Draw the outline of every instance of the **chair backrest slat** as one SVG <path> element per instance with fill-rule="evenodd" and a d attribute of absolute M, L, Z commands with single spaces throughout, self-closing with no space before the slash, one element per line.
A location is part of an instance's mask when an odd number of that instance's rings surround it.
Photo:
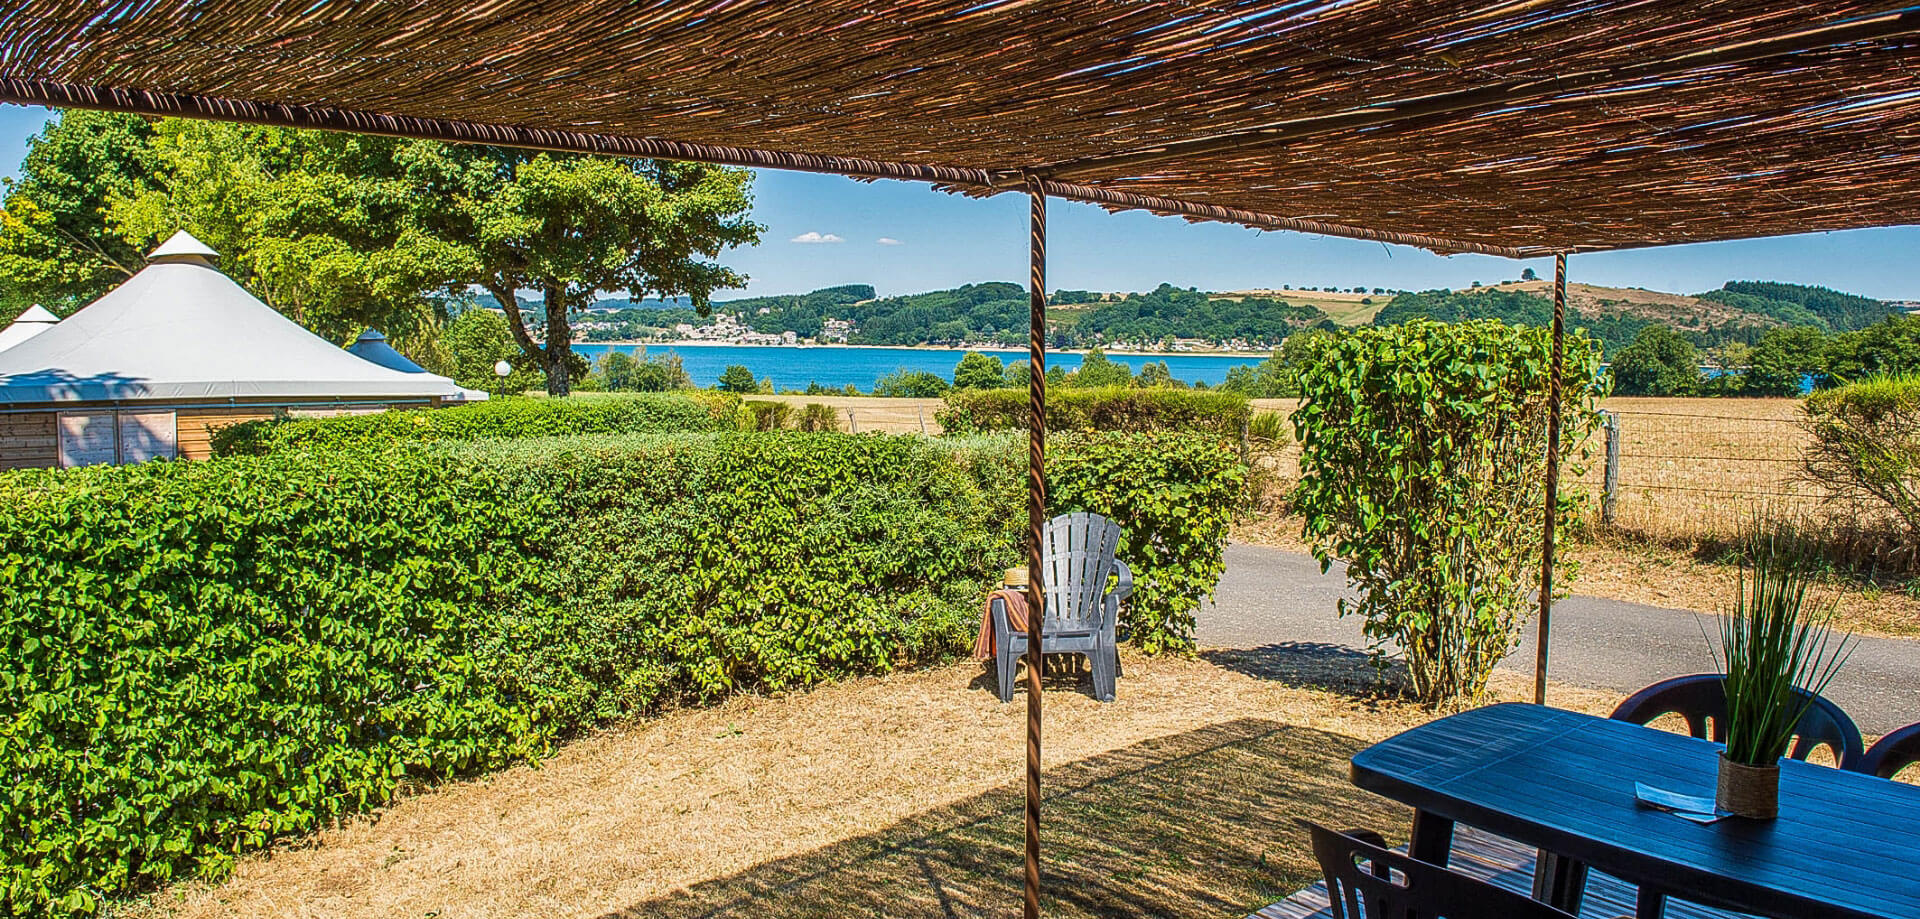
<path fill-rule="evenodd" d="M 1340 833 L 1302 820 L 1308 829 L 1315 855 L 1325 876 L 1333 919 L 1539 919 L 1574 919 L 1569 914 L 1542 902 L 1440 866 L 1419 861 L 1358 836 Z"/>
<path fill-rule="evenodd" d="M 1920 762 L 1920 722 L 1899 729 L 1884 736 L 1867 751 L 1860 764 L 1860 771 L 1890 779 L 1894 778 L 1906 768 Z"/>
<path fill-rule="evenodd" d="M 1626 699 L 1612 714 L 1613 719 L 1645 725 L 1667 714 L 1677 715 L 1685 721 L 1690 736 L 1725 743 L 1727 732 L 1724 674 L 1699 674 L 1668 679 L 1649 686 Z M 1861 735 L 1852 718 L 1825 697 L 1815 696 L 1795 728 L 1788 756 L 1801 761 L 1821 746 L 1830 749 L 1838 767 L 1855 770 L 1864 754 Z"/>
<path fill-rule="evenodd" d="M 1104 613 L 1103 603 L 1108 581 L 1116 570 L 1115 562 L 1121 531 L 1120 525 L 1097 514 L 1077 512 L 1052 518 L 1047 525 L 1043 567 L 1046 577 L 1046 608 L 1044 620 L 1048 629 L 1097 629 L 1102 624 Z"/>

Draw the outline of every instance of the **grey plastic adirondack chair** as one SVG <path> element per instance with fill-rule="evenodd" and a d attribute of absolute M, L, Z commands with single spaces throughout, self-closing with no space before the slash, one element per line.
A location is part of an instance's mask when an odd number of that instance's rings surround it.
<path fill-rule="evenodd" d="M 1083 653 L 1091 663 L 1096 697 L 1102 702 L 1113 701 L 1118 667 L 1116 629 L 1119 605 L 1133 590 L 1132 572 L 1116 555 L 1122 531 L 1119 525 L 1101 515 L 1082 512 L 1058 516 L 1049 521 L 1045 530 L 1043 569 L 1046 607 L 1042 623 L 1042 653 Z M 990 605 L 994 628 L 998 695 L 1003 703 L 1011 700 L 1018 663 L 1029 648 L 1028 633 L 1011 631 L 1003 601 L 997 598 Z M 1109 579 L 1117 574 L 1117 583 L 1109 590 Z"/>

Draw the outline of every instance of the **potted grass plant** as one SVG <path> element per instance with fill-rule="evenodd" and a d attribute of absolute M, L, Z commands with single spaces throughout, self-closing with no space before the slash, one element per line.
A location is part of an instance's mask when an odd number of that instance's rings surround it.
<path fill-rule="evenodd" d="M 1771 819 L 1777 816 L 1779 764 L 1802 718 L 1835 677 L 1851 650 L 1852 636 L 1835 632 L 1831 625 L 1833 603 L 1810 601 L 1815 568 L 1807 539 L 1795 524 L 1756 521 L 1746 538 L 1748 562 L 1739 575 L 1735 607 L 1721 618 L 1716 659 L 1725 674 L 1727 747 L 1720 757 L 1716 798 L 1719 809 L 1748 818 Z"/>

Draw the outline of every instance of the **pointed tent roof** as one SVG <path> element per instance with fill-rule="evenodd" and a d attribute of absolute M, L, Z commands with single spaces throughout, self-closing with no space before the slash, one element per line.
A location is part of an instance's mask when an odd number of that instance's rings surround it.
<path fill-rule="evenodd" d="M 191 258 L 198 258 L 209 262 L 218 258 L 218 253 L 183 229 L 179 230 L 149 254 L 150 262 Z"/>
<path fill-rule="evenodd" d="M 245 291 L 210 263 L 217 253 L 182 231 L 151 253 L 152 262 L 128 281 L 47 331 L 0 353 L 0 406 L 85 401 L 227 399 L 299 399 L 460 398 L 461 390 L 450 379 L 422 372 L 405 373 L 371 363 L 311 333 Z"/>
<path fill-rule="evenodd" d="M 16 317 L 11 324 L 0 330 L 0 352 L 24 342 L 46 331 L 59 322 L 58 317 L 36 303 Z"/>
<path fill-rule="evenodd" d="M 354 343 L 347 348 L 348 352 L 383 367 L 406 373 L 426 373 L 425 369 L 392 347 L 383 333 L 368 327 L 358 337 Z"/>

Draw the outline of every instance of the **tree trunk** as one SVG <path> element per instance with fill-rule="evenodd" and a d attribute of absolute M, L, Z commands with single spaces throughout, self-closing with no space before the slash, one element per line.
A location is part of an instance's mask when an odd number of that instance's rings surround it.
<path fill-rule="evenodd" d="M 568 315 L 568 306 L 563 285 L 548 285 L 544 291 L 546 317 L 545 368 L 547 392 L 551 397 L 568 397 L 571 391 L 570 368 L 571 346 L 571 331 Z"/>

